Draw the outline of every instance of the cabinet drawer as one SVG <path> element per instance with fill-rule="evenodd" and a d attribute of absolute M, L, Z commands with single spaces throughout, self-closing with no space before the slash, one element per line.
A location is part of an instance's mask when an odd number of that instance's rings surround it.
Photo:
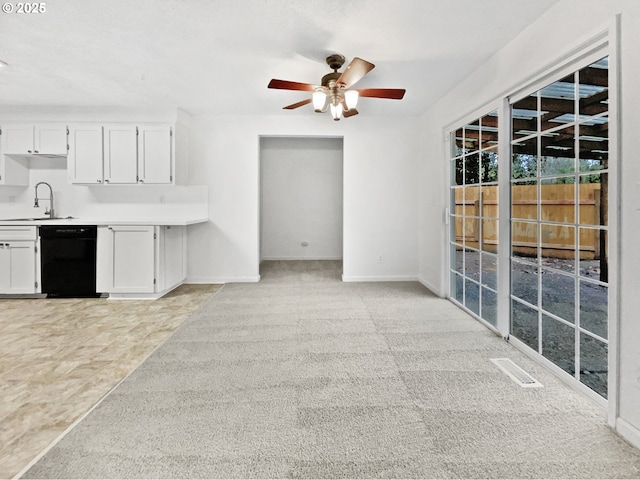
<path fill-rule="evenodd" d="M 0 227 L 0 240 L 37 240 L 36 226 L 19 226 L 21 225 L 13 226 L 5 225 Z"/>

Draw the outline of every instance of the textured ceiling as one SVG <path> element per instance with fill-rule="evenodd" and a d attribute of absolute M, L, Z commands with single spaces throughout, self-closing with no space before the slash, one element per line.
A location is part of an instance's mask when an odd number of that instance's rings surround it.
<path fill-rule="evenodd" d="M 0 69 L 0 112 L 5 105 L 67 106 L 179 107 L 191 113 L 311 115 L 312 106 L 282 112 L 281 107 L 306 98 L 306 93 L 266 89 L 271 77 L 316 84 L 329 70 L 323 60 L 329 53 L 338 52 L 350 59 L 356 55 L 375 64 L 376 68 L 356 85 L 360 87 L 407 88 L 404 100 L 362 99 L 359 108 L 362 115 L 418 115 L 559 0 L 258 0 L 47 0 L 46 12 L 34 14 L 0 13 L 0 59 L 10 65 Z"/>

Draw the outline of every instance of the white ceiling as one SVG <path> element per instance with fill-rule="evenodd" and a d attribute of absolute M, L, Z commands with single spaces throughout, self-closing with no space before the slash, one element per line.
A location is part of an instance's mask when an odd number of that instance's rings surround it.
<path fill-rule="evenodd" d="M 306 98 L 308 93 L 266 89 L 270 78 L 276 78 L 316 84 L 329 70 L 323 59 L 330 53 L 343 53 L 349 62 L 355 55 L 376 64 L 376 68 L 356 85 L 360 87 L 406 88 L 405 100 L 362 99 L 359 108 L 361 115 L 418 115 L 559 0 L 129 0 L 45 0 L 46 12 L 34 14 L 0 13 L 0 59 L 10 65 L 0 69 L 0 112 L 3 105 L 74 106 L 180 107 L 190 113 L 313 115 L 311 105 L 292 111 L 281 111 L 282 107 Z"/>

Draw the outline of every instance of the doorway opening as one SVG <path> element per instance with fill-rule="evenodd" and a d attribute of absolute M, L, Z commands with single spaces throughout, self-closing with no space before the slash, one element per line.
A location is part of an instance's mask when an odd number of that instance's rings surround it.
<path fill-rule="evenodd" d="M 259 244 L 260 272 L 261 276 L 269 270 L 264 267 L 273 266 L 271 262 L 305 262 L 295 267 L 290 263 L 294 270 L 313 267 L 313 262 L 334 262 L 338 279 L 342 273 L 343 245 L 343 137 L 260 137 L 260 240 Z"/>

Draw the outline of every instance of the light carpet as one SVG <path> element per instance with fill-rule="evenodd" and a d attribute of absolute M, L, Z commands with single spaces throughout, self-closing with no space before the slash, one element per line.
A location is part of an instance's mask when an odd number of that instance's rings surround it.
<path fill-rule="evenodd" d="M 640 453 L 607 428 L 605 412 L 450 303 L 433 295 L 418 283 L 341 283 L 339 262 L 263 262 L 259 284 L 227 284 L 25 474 L 24 478 L 543 478 L 640 478 Z M 520 388 L 489 360 L 495 357 L 509 357 L 545 385 L 541 388 Z"/>

